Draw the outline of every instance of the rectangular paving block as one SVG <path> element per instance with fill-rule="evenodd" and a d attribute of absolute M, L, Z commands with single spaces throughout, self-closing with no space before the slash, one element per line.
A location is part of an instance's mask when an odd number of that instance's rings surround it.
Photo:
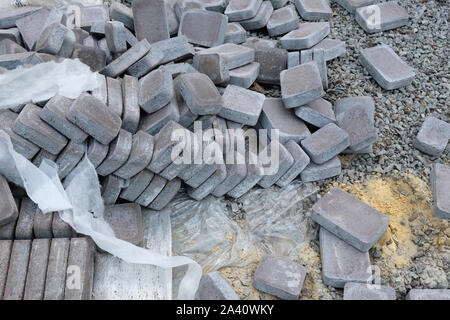
<path fill-rule="evenodd" d="M 106 157 L 108 153 L 109 149 L 109 145 L 105 145 L 92 138 L 90 138 L 88 142 L 87 155 L 87 156 L 95 168 L 97 168 L 103 161 Z"/>
<path fill-rule="evenodd" d="M 212 194 L 216 197 L 222 197 L 237 186 L 241 182 L 246 178 L 247 174 L 247 167 L 245 163 L 235 162 L 237 163 L 226 164 L 227 177 L 213 190 Z"/>
<path fill-rule="evenodd" d="M 310 162 L 308 166 L 301 172 L 301 180 L 304 182 L 308 182 L 319 181 L 327 179 L 336 176 L 340 175 L 341 171 L 341 163 L 340 158 L 336 157 L 324 163 L 319 165 L 312 162 Z"/>
<path fill-rule="evenodd" d="M 411 289 L 407 295 L 405 300 L 450 300 L 450 289 Z"/>
<path fill-rule="evenodd" d="M 0 175 L 0 226 L 6 225 L 12 222 L 17 219 L 18 215 L 18 209 L 13 197 L 12 193 L 7 181 L 3 175 Z"/>
<path fill-rule="evenodd" d="M 138 204 L 130 203 L 128 204 L 122 204 L 105 207 L 104 217 L 106 221 L 111 227 L 116 237 L 120 239 L 131 243 L 140 247 L 143 243 L 143 229 L 141 208 Z"/>
<path fill-rule="evenodd" d="M 135 176 L 131 178 L 128 187 L 122 189 L 120 196 L 119 198 L 134 202 L 144 191 L 147 188 L 154 176 L 152 172 L 148 170 L 143 170 Z"/>
<path fill-rule="evenodd" d="M 94 264 L 94 247 L 91 240 L 88 238 L 73 238 L 70 242 L 70 246 L 67 265 L 67 277 L 64 295 L 64 300 L 90 300 L 91 298 L 93 284 Z M 75 280 L 74 277 L 78 277 Z"/>
<path fill-rule="evenodd" d="M 310 159 L 308 156 L 299 145 L 298 143 L 293 140 L 289 140 L 285 145 L 285 147 L 290 154 L 293 158 L 293 165 L 280 177 L 276 183 L 279 187 L 285 187 L 291 183 L 308 165 L 310 163 Z"/>
<path fill-rule="evenodd" d="M 257 123 L 261 113 L 265 99 L 265 95 L 234 85 L 228 85 L 222 97 L 223 99 L 223 106 L 218 115 L 225 119 L 253 126 Z"/>
<path fill-rule="evenodd" d="M 110 64 L 116 57 L 113 57 L 113 56 L 108 47 L 106 40 L 106 38 L 103 38 L 99 40 L 98 39 L 97 44 L 98 48 L 104 51 L 106 56 L 106 64 Z"/>
<path fill-rule="evenodd" d="M 0 42 L 0 55 L 12 54 L 19 53 L 26 53 L 27 51 L 26 49 L 16 43 L 16 42 L 9 39 L 5 39 L 1 41 Z M 5 70 L 1 73 L 6 72 L 6 68 Z"/>
<path fill-rule="evenodd" d="M 169 203 L 176 195 L 180 189 L 181 187 L 181 180 L 177 178 L 176 178 L 167 182 L 165 186 L 159 194 L 152 202 L 148 207 L 149 209 L 156 210 L 161 210 L 165 208 Z"/>
<path fill-rule="evenodd" d="M 76 233 L 74 229 L 60 217 L 60 212 L 56 212 L 53 214 L 52 227 L 52 233 L 54 238 L 71 238 L 76 236 Z"/>
<path fill-rule="evenodd" d="M 250 31 L 251 30 L 255 30 L 260 29 L 266 26 L 274 10 L 272 3 L 268 0 L 262 2 L 257 13 L 254 18 L 239 21 L 243 28 Z"/>
<path fill-rule="evenodd" d="M 91 91 L 91 95 L 99 100 L 105 104 L 107 104 L 108 100 L 107 91 L 107 86 L 106 77 L 104 76 L 100 76 L 99 78 L 100 82 L 100 86 L 97 88 Z"/>
<path fill-rule="evenodd" d="M 56 163 L 58 166 L 58 174 L 61 180 L 68 176 L 76 166 L 82 159 L 87 149 L 86 144 L 78 144 L 72 141 L 70 141 L 67 145 L 61 152 L 57 158 Z"/>
<path fill-rule="evenodd" d="M 0 14 L 0 29 L 10 28 L 16 26 L 16 21 L 22 18 L 30 15 L 42 9 L 41 7 L 35 6 L 25 6 L 21 7 L 8 10 L 2 11 Z"/>
<path fill-rule="evenodd" d="M 0 226 L 0 240 L 10 240 L 14 239 L 14 236 L 15 228 L 17 220 L 14 221 L 4 226 Z"/>
<path fill-rule="evenodd" d="M 42 239 L 49 238 L 53 238 L 52 229 L 52 227 L 53 213 L 49 213 L 51 212 L 45 214 L 38 208 L 35 214 L 33 224 L 33 231 L 35 238 Z"/>
<path fill-rule="evenodd" d="M 323 164 L 333 158 L 344 150 L 349 146 L 349 134 L 344 130 L 332 123 L 325 126 L 317 131 L 309 137 L 301 141 L 302 147 L 314 163 L 319 164 Z"/>
<path fill-rule="evenodd" d="M 240 300 L 238 296 L 232 287 L 218 271 L 213 271 L 202 276 L 200 280 L 199 287 L 196 293 L 195 300 Z"/>
<path fill-rule="evenodd" d="M 190 43 L 206 47 L 212 47 L 220 45 L 224 43 L 226 30 L 228 22 L 227 16 L 217 12 L 215 12 L 197 9 L 191 9 L 184 12 L 181 18 L 178 32 L 178 36 L 185 36 Z"/>
<path fill-rule="evenodd" d="M 132 8 L 134 20 L 134 29 L 138 40 L 146 39 L 150 44 L 170 38 L 166 8 L 164 0 L 137 0 L 132 2 Z"/>
<path fill-rule="evenodd" d="M 342 98 L 335 101 L 335 111 L 336 117 L 340 116 L 356 107 L 363 107 L 367 114 L 373 125 L 375 124 L 375 103 L 372 97 L 368 96 L 357 96 L 353 97 Z"/>
<path fill-rule="evenodd" d="M 280 77 L 281 89 L 282 97 L 285 107 L 290 108 L 299 107 L 322 97 L 325 93 L 323 87 L 319 69 L 316 61 L 312 61 L 281 72 Z"/>
<path fill-rule="evenodd" d="M 109 9 L 109 15 L 112 21 L 113 20 L 114 20 L 122 22 L 128 29 L 133 30 L 134 30 L 134 21 L 133 12 L 131 8 L 119 2 L 112 2 Z M 91 27 L 91 31 L 92 33 L 92 29 Z"/>
<path fill-rule="evenodd" d="M 183 74 L 178 77 L 176 82 L 177 86 L 177 89 L 183 98 L 192 113 L 198 115 L 213 115 L 219 113 L 223 106 L 222 98 L 220 94 L 211 79 L 203 73 L 189 73 L 187 74 Z"/>
<path fill-rule="evenodd" d="M 239 45 L 231 43 L 227 43 L 222 45 L 200 51 L 196 55 L 216 53 L 220 54 L 225 60 L 226 66 L 230 69 L 234 69 L 245 65 L 254 61 L 255 57 L 255 49 L 247 46 Z"/>
<path fill-rule="evenodd" d="M 110 20 L 109 19 L 109 12 L 105 6 L 103 5 L 89 5 L 87 6 L 81 6 L 81 27 L 84 28 L 89 29 L 92 24 L 96 22 L 101 22 Z"/>
<path fill-rule="evenodd" d="M 47 160 L 54 162 L 56 160 L 57 156 L 58 155 L 54 155 L 43 149 L 41 149 L 32 160 L 32 162 L 36 167 L 40 167 L 44 159 Z"/>
<path fill-rule="evenodd" d="M 96 169 L 98 174 L 102 176 L 106 176 L 113 173 L 125 164 L 129 157 L 132 147 L 132 134 L 125 130 L 120 129 L 119 133 L 116 139 L 111 142 L 108 153 L 104 161 Z"/>
<path fill-rule="evenodd" d="M 258 185 L 264 188 L 269 188 L 274 184 L 293 166 L 294 162 L 294 158 L 286 148 L 277 140 L 272 140 L 265 149 L 260 152 L 259 157 L 263 164 L 265 172 L 263 177 L 258 183 Z"/>
<path fill-rule="evenodd" d="M 387 229 L 389 224 L 389 217 L 373 208 L 341 189 L 337 188 L 333 188 L 313 206 L 311 218 L 325 229 L 359 250 L 366 253 L 384 233 Z"/>
<path fill-rule="evenodd" d="M 437 157 L 441 155 L 445 150 L 449 141 L 450 137 L 450 124 L 435 117 L 430 116 L 425 119 L 413 143 L 413 146 L 423 152 L 432 156 Z"/>
<path fill-rule="evenodd" d="M 371 278 L 372 272 L 370 258 L 368 252 L 361 252 L 322 227 L 319 234 L 320 248 L 322 268 L 322 277 L 325 285 L 340 288 L 344 288 L 345 284 L 351 282 L 367 283 Z"/>
<path fill-rule="evenodd" d="M 259 75 L 260 68 L 260 64 L 257 62 L 252 62 L 248 64 L 238 68 L 233 69 L 229 71 L 229 84 L 235 85 L 247 89 L 251 87 L 254 82 L 255 82 Z"/>
<path fill-rule="evenodd" d="M 382 44 L 374 47 L 363 49 L 359 58 L 359 61 L 380 86 L 386 90 L 391 90 L 406 86 L 412 83 L 415 76 L 414 70 L 395 53 L 393 49 L 386 45 Z"/>
<path fill-rule="evenodd" d="M 27 197 L 24 197 L 21 202 L 20 210 L 15 229 L 15 234 L 14 238 L 20 240 L 29 240 L 33 238 L 33 228 L 35 215 L 37 211 L 37 206 L 32 200 Z"/>
<path fill-rule="evenodd" d="M 430 177 L 431 187 L 433 194 L 433 216 L 438 218 L 450 220 L 450 197 L 448 196 L 449 192 L 450 182 L 450 166 L 444 165 L 445 164 L 436 163 L 433 168 Z"/>
<path fill-rule="evenodd" d="M 278 45 L 278 40 L 264 39 L 257 37 L 248 37 L 247 39 L 242 45 L 254 48 L 256 49 L 261 48 L 261 49 L 266 48 L 276 48 Z"/>
<path fill-rule="evenodd" d="M 307 269 L 303 266 L 295 263 L 286 257 L 280 257 L 269 255 L 264 255 L 261 259 L 255 272 L 253 280 L 253 285 L 256 289 L 273 295 L 284 300 L 298 300 L 307 274 Z"/>
<path fill-rule="evenodd" d="M 121 80 L 120 78 L 116 79 L 116 78 L 106 77 L 108 96 L 108 101 L 107 106 L 116 114 L 122 119 L 123 109 L 122 86 Z"/>
<path fill-rule="evenodd" d="M 188 188 L 187 192 L 189 196 L 198 201 L 199 201 L 205 198 L 214 191 L 215 188 L 224 181 L 227 175 L 226 168 L 225 164 L 218 164 L 216 171 L 204 182 L 196 188 Z"/>
<path fill-rule="evenodd" d="M 247 37 L 246 34 L 246 30 L 237 22 L 232 22 L 227 24 L 226 32 L 225 34 L 224 43 L 228 43 L 241 44 L 245 42 Z"/>
<path fill-rule="evenodd" d="M 42 300 L 44 296 L 45 286 L 45 282 L 47 274 L 47 269 L 50 247 L 51 239 L 36 239 L 32 242 L 25 286 L 23 300 Z"/>
<path fill-rule="evenodd" d="M 10 110 L 0 110 L 0 129 L 5 131 L 9 136 L 11 140 L 14 150 L 28 159 L 31 159 L 39 152 L 40 148 L 26 139 L 20 136 L 13 131 L 13 127 L 18 115 Z"/>
<path fill-rule="evenodd" d="M 224 12 L 228 17 L 230 21 L 240 21 L 250 19 L 256 16 L 259 9 L 262 4 L 262 0 L 230 0 Z"/>
<path fill-rule="evenodd" d="M 274 9 L 278 9 L 283 7 L 287 4 L 288 0 L 270 0 L 274 8 Z"/>
<path fill-rule="evenodd" d="M 139 95 L 139 80 L 136 78 L 128 75 L 124 75 L 122 82 L 123 109 L 122 122 L 122 128 L 134 134 L 137 130 L 139 125 L 140 116 Z"/>
<path fill-rule="evenodd" d="M 3 39 L 8 39 L 13 41 L 20 45 L 22 42 L 21 36 L 19 31 L 18 28 L 11 28 L 7 29 L 0 29 L 0 41 L 5 40 Z"/>
<path fill-rule="evenodd" d="M 273 84 L 280 85 L 280 74 L 283 70 L 287 69 L 288 58 L 288 54 L 287 50 L 279 48 L 261 47 L 257 47 L 255 50 L 255 62 L 258 62 L 260 65 L 260 71 L 257 80 L 260 83 Z"/>
<path fill-rule="evenodd" d="M 115 139 L 119 132 L 122 122 L 120 118 L 115 113 L 99 100 L 88 94 L 82 94 L 72 105 L 67 116 L 68 120 L 77 126 L 103 144 L 108 144 Z"/>
<path fill-rule="evenodd" d="M 22 300 L 24 295 L 27 271 L 29 261 L 31 246 L 31 240 L 15 240 L 12 245 L 11 253 L 9 263 L 8 272 L 3 294 L 3 300 Z"/>
<path fill-rule="evenodd" d="M 139 197 L 134 201 L 144 207 L 148 207 L 158 196 L 162 191 L 166 185 L 168 181 L 162 177 L 158 175 L 155 175 L 148 186 L 145 189 L 139 196 Z"/>
<path fill-rule="evenodd" d="M 173 5 L 174 11 L 178 20 L 181 20 L 182 18 L 183 13 L 189 10 L 195 9 L 204 10 L 205 8 L 203 4 L 200 0 L 190 1 L 192 0 L 176 0 L 174 4 Z"/>
<path fill-rule="evenodd" d="M 129 49 L 122 54 L 116 59 L 112 61 L 100 71 L 100 73 L 110 77 L 116 77 L 124 73 L 128 70 L 145 56 L 147 55 L 150 50 L 150 45 L 146 39 L 144 39 L 133 45 L 130 49 Z"/>
<path fill-rule="evenodd" d="M 324 99 L 320 98 L 309 103 L 303 106 L 297 108 L 295 111 L 296 116 L 308 123 L 309 123 L 319 128 L 321 128 L 331 123 L 336 123 L 336 118 L 334 113 L 332 104 Z"/>
<path fill-rule="evenodd" d="M 327 0 L 296 0 L 295 3 L 297 9 L 303 19 L 309 21 L 328 20 L 332 17 L 333 13 L 329 5 Z"/>
<path fill-rule="evenodd" d="M 349 282 L 345 284 L 344 290 L 344 294 L 343 299 L 346 300 L 396 300 L 396 296 L 395 291 L 392 287 L 388 286 L 376 285 Z"/>
<path fill-rule="evenodd" d="M 191 64 L 183 62 L 181 63 L 174 63 L 161 66 L 164 70 L 166 72 L 170 74 L 171 74 L 172 78 L 176 78 L 179 75 L 185 73 L 194 73 L 198 72 L 198 70 L 194 68 Z"/>
<path fill-rule="evenodd" d="M 298 28 L 288 33 L 280 38 L 280 42 L 283 48 L 290 50 L 298 50 L 307 49 L 317 44 L 327 36 L 330 32 L 330 26 L 328 22 L 307 22 L 305 23 L 301 23 Z"/>
<path fill-rule="evenodd" d="M 278 9 L 274 11 L 269 20 L 267 24 L 267 28 L 269 35 L 273 37 L 281 35 L 289 32 L 298 28 L 299 24 L 299 18 L 296 10 L 294 5 L 289 5 Z"/>
<path fill-rule="evenodd" d="M 113 53 L 124 53 L 127 49 L 126 33 L 124 23 L 117 21 L 107 21 L 105 27 L 105 36 L 108 46 L 109 50 Z"/>
<path fill-rule="evenodd" d="M 198 72 L 206 74 L 214 83 L 219 85 L 221 84 L 228 83 L 230 79 L 229 69 L 227 65 L 224 57 L 218 53 L 203 53 L 207 50 L 203 50 L 194 55 L 193 66 Z"/>
<path fill-rule="evenodd" d="M 344 8 L 351 13 L 355 13 L 356 9 L 362 7 L 368 6 L 371 5 L 377 1 L 375 0 L 336 0 L 336 2 Z"/>
<path fill-rule="evenodd" d="M 315 45 L 311 48 L 312 50 L 319 49 L 323 49 L 324 51 L 324 56 L 326 61 L 329 61 L 334 59 L 345 54 L 346 52 L 346 46 L 345 42 L 340 40 L 328 38 L 325 38 L 317 44 Z"/>
<path fill-rule="evenodd" d="M 0 67 L 10 70 L 12 70 L 24 65 L 35 65 L 41 63 L 42 61 L 39 57 L 35 52 L 24 52 L 20 53 L 6 54 L 0 56 Z"/>
<path fill-rule="evenodd" d="M 82 62 L 90 67 L 92 72 L 96 72 L 101 70 L 105 67 L 106 63 L 106 54 L 103 50 L 96 47 L 89 46 L 82 44 L 75 43 L 73 51 L 71 57 L 73 59 L 78 59 Z"/>
<path fill-rule="evenodd" d="M 174 96 L 167 105 L 157 111 L 150 114 L 145 114 L 143 115 L 139 126 L 139 130 L 145 131 L 147 133 L 152 135 L 156 135 L 169 121 L 179 122 L 180 117 L 180 113 L 179 109 L 178 104 Z"/>
<path fill-rule="evenodd" d="M 355 11 L 355 18 L 359 25 L 368 33 L 375 33 L 389 30 L 401 27 L 408 23 L 408 11 L 399 5 L 397 1 L 389 1 L 383 3 L 375 4 L 364 7 L 357 8 Z"/>
<path fill-rule="evenodd" d="M 320 74 L 322 82 L 322 85 L 325 90 L 328 89 L 328 84 L 327 65 L 326 63 L 324 49 L 316 49 L 314 50 L 313 51 L 313 60 L 316 62 L 319 69 Z"/>
<path fill-rule="evenodd" d="M 254 163 L 250 163 L 249 164 L 247 160 L 247 175 L 244 180 L 241 181 L 237 186 L 227 193 L 227 195 L 233 198 L 239 198 L 250 190 L 263 178 L 264 174 L 264 169 L 261 163 L 258 162 Z"/>
<path fill-rule="evenodd" d="M 51 240 L 50 248 L 47 271 L 47 276 L 45 282 L 44 300 L 63 300 L 66 283 L 66 277 L 68 258 L 69 253 L 70 239 L 66 238 L 55 238 Z"/>
<path fill-rule="evenodd" d="M 139 104 L 142 108 L 142 109 L 148 113 L 152 113 L 157 111 L 167 105 L 174 96 L 173 80 L 170 74 L 164 71 L 164 69 L 157 69 L 148 74 L 139 81 Z"/>
<path fill-rule="evenodd" d="M 67 37 L 73 36 L 73 40 L 72 47 L 76 40 L 75 34 L 67 27 L 60 23 L 56 22 L 45 27 L 36 43 L 35 48 L 36 51 L 49 54 L 55 55 L 59 55 L 62 49 L 64 52 L 68 43 L 69 42 L 64 43 Z"/>
<path fill-rule="evenodd" d="M 375 128 L 364 107 L 355 107 L 350 110 L 344 113 L 340 113 L 337 118 L 337 122 L 338 126 L 346 131 L 349 135 L 349 151 L 356 151 L 364 149 L 370 146 L 377 141 L 378 135 Z"/>
<path fill-rule="evenodd" d="M 8 272 L 10 256 L 12 248 L 13 241 L 9 240 L 0 240 L 0 299 L 2 299 Z"/>
<path fill-rule="evenodd" d="M 114 205 L 117 201 L 121 192 L 124 183 L 122 179 L 112 174 L 107 176 L 100 179 L 101 189 L 101 195 L 103 199 L 104 204 L 107 205 Z"/>
<path fill-rule="evenodd" d="M 131 178 L 146 168 L 149 164 L 151 160 L 153 155 L 154 141 L 154 137 L 147 133 L 143 131 L 139 131 L 132 136 L 132 144 L 130 154 L 125 164 L 120 167 L 120 169 L 116 170 L 114 174 L 124 179 L 128 179 Z"/>

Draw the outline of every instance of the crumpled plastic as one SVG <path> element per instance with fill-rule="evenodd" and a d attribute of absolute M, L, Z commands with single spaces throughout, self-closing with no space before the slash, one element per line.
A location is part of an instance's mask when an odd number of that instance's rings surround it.
<path fill-rule="evenodd" d="M 45 101 L 51 98 L 57 94 L 64 96 L 70 99 L 77 99 L 84 91 L 91 91 L 97 88 L 101 85 L 101 75 L 91 71 L 89 67 L 77 59 L 65 59 L 61 62 L 57 63 L 53 61 L 39 64 L 29 67 L 20 67 L 0 75 L 0 109 L 6 108 L 27 103 L 31 101 L 36 102 Z"/>
<path fill-rule="evenodd" d="M 154 265 L 163 268 L 172 268 L 187 265 L 187 272 L 180 284 L 178 295 L 178 299 L 194 299 L 202 273 L 201 267 L 193 260 L 187 257 L 179 256 L 168 256 L 139 247 L 115 237 L 113 232 L 109 225 L 103 218 L 104 207 L 100 192 L 100 186 L 95 168 L 86 156 L 66 179 L 63 187 L 58 177 L 56 164 L 50 161 L 44 161 L 39 169 L 22 156 L 14 151 L 10 138 L 4 131 L 0 129 L 0 172 L 13 182 L 24 188 L 29 196 L 39 207 L 45 213 L 56 211 L 63 211 L 60 215 L 63 220 L 79 233 L 90 236 L 99 248 L 129 263 Z"/>
<path fill-rule="evenodd" d="M 80 3 L 83 5 L 98 5 L 103 3 L 103 0 L 0 0 L 0 12 L 10 10 L 16 7 L 24 6 L 28 5 L 33 6 L 41 6 L 48 9 L 55 8 L 73 3 Z"/>

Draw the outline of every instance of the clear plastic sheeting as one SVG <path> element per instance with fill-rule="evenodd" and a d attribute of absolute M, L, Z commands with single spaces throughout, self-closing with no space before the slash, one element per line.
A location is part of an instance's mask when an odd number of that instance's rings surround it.
<path fill-rule="evenodd" d="M 79 3 L 83 5 L 99 5 L 103 3 L 103 0 L 0 0 L 0 12 L 10 10 L 14 8 L 28 5 L 33 6 L 41 6 L 48 9 L 56 8 L 61 6 L 68 5 L 72 3 Z"/>
<path fill-rule="evenodd" d="M 101 85 L 101 78 L 100 74 L 92 72 L 89 67 L 77 59 L 65 59 L 61 62 L 57 63 L 53 61 L 39 64 L 29 67 L 20 67 L 0 75 L 0 109 L 6 108 L 31 102 L 40 102 L 48 100 L 57 94 L 64 96 L 71 99 L 77 99 L 84 91 L 91 91 L 97 88 Z"/>
<path fill-rule="evenodd" d="M 231 218 L 225 200 L 215 198 L 211 196 L 199 202 L 180 195 L 172 204 L 171 218 L 173 239 L 173 249 L 174 253 L 190 257 L 200 263 L 205 273 L 229 266 L 244 266 L 256 261 L 259 254 L 264 253 L 286 256 L 293 256 L 297 254 L 296 250 L 308 243 L 314 237 L 314 233 L 306 214 L 307 209 L 311 207 L 312 201 L 318 190 L 313 184 L 307 183 L 295 182 L 285 188 L 254 189 L 239 199 L 244 219 L 237 222 Z"/>

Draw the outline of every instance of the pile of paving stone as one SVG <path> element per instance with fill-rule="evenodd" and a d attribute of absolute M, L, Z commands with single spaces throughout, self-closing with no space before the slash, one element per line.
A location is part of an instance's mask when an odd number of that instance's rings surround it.
<path fill-rule="evenodd" d="M 328 87 L 327 62 L 346 53 L 345 42 L 328 38 L 332 12 L 326 0 L 297 0 L 293 6 L 285 0 L 175 0 L 133 0 L 131 8 L 114 1 L 110 7 L 73 5 L 49 10 L 37 7 L 24 7 L 0 13 L 0 73 L 49 61 L 59 62 L 67 58 L 78 59 L 103 76 L 101 87 L 72 100 L 58 95 L 47 101 L 15 106 L 0 112 L 0 128 L 9 134 L 15 150 L 38 166 L 44 159 L 56 161 L 62 181 L 68 176 L 86 154 L 100 176 L 107 217 L 117 236 L 138 245 L 142 242 L 141 206 L 156 210 L 164 209 L 184 185 L 190 197 L 200 201 L 209 195 L 239 198 L 254 187 L 286 186 L 299 176 L 305 182 L 322 180 L 341 174 L 341 165 L 338 155 L 349 153 L 370 153 L 378 137 L 374 124 L 375 104 L 371 97 L 350 97 L 337 100 L 334 106 L 323 98 Z M 339 189 L 334 189 L 315 205 L 313 220 L 322 226 L 321 241 L 324 280 L 327 284 L 342 287 L 348 282 L 363 282 L 367 281 L 369 262 L 368 251 L 387 229 L 389 218 Z M 280 155 L 278 172 L 268 174 L 262 162 L 253 163 L 243 154 L 246 164 L 219 164 L 204 159 L 199 163 L 184 164 L 173 160 L 173 153 L 180 141 L 173 141 L 172 132 L 181 132 L 185 143 L 176 155 L 181 159 L 188 150 L 215 149 L 213 156 L 225 157 L 234 151 L 219 142 L 234 140 L 227 129 L 236 129 L 241 136 L 250 128 L 279 130 L 279 140 L 274 139 L 261 153 L 277 148 Z M 60 220 L 58 213 L 40 218 L 39 212 L 23 198 L 19 212 L 5 181 L 11 209 L 0 212 L 0 231 L 10 232 L 6 239 L 19 239 L 22 211 L 26 213 L 27 238 L 57 238 L 63 226 L 62 238 L 73 238 L 73 231 Z M 389 46 L 380 45 L 362 50 L 359 61 L 382 88 L 391 90 L 410 85 L 416 73 Z M 298 298 L 305 275 L 304 268 L 274 257 L 262 260 L 255 279 L 255 287 L 283 298 Z M 407 11 L 394 1 L 375 5 L 380 20 L 374 25 L 372 15 L 374 0 L 363 1 L 339 0 L 340 4 L 354 15 L 365 32 L 374 33 L 401 27 L 408 22 Z M 449 142 L 449 124 L 430 117 L 425 123 L 416 141 L 417 148 L 432 155 L 441 153 Z M 432 181 L 436 207 L 435 214 L 448 219 L 449 209 L 445 188 L 448 184 L 449 168 L 440 164 L 435 169 Z M 281 98 L 269 98 L 252 87 L 256 83 L 281 86 Z M 47 252 L 49 244 L 31 240 L 21 245 L 16 240 L 10 245 L 14 254 L 15 244 Z M 21 295 L 6 294 L 22 298 L 28 283 L 26 272 L 27 261 L 18 262 L 24 271 L 20 278 L 5 281 L 22 282 Z M 290 278 L 275 284 L 270 278 L 276 270 L 285 275 L 291 272 L 297 284 L 294 291 Z M 279 41 L 247 37 L 247 31 L 264 29 Z M 199 141 L 193 130 L 199 122 L 202 130 L 213 129 L 210 138 Z M 45 282 L 41 273 L 40 298 L 45 297 Z M 343 261 L 348 267 L 344 271 L 335 267 Z M 90 272 L 85 271 L 85 280 L 89 283 Z M 82 262 L 86 271 L 90 262 Z M 115 206 L 119 202 L 132 202 Z"/>

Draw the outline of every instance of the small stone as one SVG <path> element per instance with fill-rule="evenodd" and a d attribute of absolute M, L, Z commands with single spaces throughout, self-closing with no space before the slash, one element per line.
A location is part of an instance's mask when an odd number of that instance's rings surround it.
<path fill-rule="evenodd" d="M 293 4 L 283 7 L 274 11 L 267 24 L 267 28 L 268 32 L 271 37 L 278 36 L 289 32 L 298 28 L 299 24 L 299 18 L 296 10 Z"/>
<path fill-rule="evenodd" d="M 90 138 L 88 144 L 87 156 L 95 168 L 97 168 L 103 161 L 106 157 L 108 153 L 109 149 L 109 145 L 105 145 L 92 138 Z"/>
<path fill-rule="evenodd" d="M 259 74 L 260 66 L 259 62 L 253 62 L 248 64 L 241 67 L 230 70 L 229 75 L 230 77 L 229 84 L 239 86 L 246 89 L 250 88 L 251 86 L 256 80 Z"/>
<path fill-rule="evenodd" d="M 104 217 L 106 221 L 111 227 L 116 237 L 120 239 L 131 243 L 137 246 L 141 246 L 144 240 L 141 208 L 138 204 L 122 204 L 105 207 Z"/>
<path fill-rule="evenodd" d="M 218 271 L 214 271 L 207 274 L 203 275 L 200 281 L 199 287 L 196 293 L 195 300 L 240 300 L 238 296 L 231 286 Z"/>
<path fill-rule="evenodd" d="M 117 137 L 111 144 L 109 148 L 108 154 L 106 158 L 98 168 L 97 166 L 97 173 L 102 176 L 106 176 L 113 173 L 121 167 L 126 162 L 129 157 L 131 151 L 132 145 L 132 134 L 127 131 L 120 129 L 119 133 Z"/>
<path fill-rule="evenodd" d="M 72 172 L 72 171 L 81 160 L 85 153 L 86 149 L 86 144 L 78 144 L 70 140 L 67 145 L 61 152 L 56 160 L 56 164 L 58 165 L 58 174 L 60 179 L 63 179 Z"/>
<path fill-rule="evenodd" d="M 143 170 L 135 176 L 130 179 L 129 186 L 125 188 L 123 188 L 121 193 L 120 198 L 133 202 L 141 195 L 148 186 L 153 178 L 154 174 L 148 170 Z"/>
<path fill-rule="evenodd" d="M 136 35 L 139 40 L 147 39 L 150 44 L 170 38 L 166 8 L 164 0 L 137 0 L 132 2 L 132 8 L 134 20 L 134 27 Z"/>
<path fill-rule="evenodd" d="M 445 150 L 449 141 L 450 137 L 450 123 L 441 120 L 431 116 L 429 116 L 424 121 L 420 130 L 413 143 L 414 147 L 425 153 L 435 157 L 439 157 Z"/>
<path fill-rule="evenodd" d="M 396 300 L 396 296 L 395 291 L 392 287 L 388 286 L 375 285 L 359 283 L 352 283 L 350 282 L 345 284 L 344 291 L 344 300 Z"/>
<path fill-rule="evenodd" d="M 389 224 L 389 217 L 383 214 L 346 192 L 338 188 L 333 188 L 313 206 L 311 218 L 327 230 L 354 247 L 363 252 L 367 252 L 384 233 L 387 229 Z"/>
<path fill-rule="evenodd" d="M 306 23 L 301 23 L 298 29 L 292 31 L 283 36 L 280 40 L 282 47 L 288 50 L 296 50 L 307 49 L 317 44 L 327 36 L 330 32 L 330 26 L 328 22 L 308 22 Z"/>
<path fill-rule="evenodd" d="M 246 20 L 255 17 L 259 9 L 262 4 L 262 0 L 230 0 L 228 5 L 226 9 L 224 14 L 228 16 L 230 22 Z"/>
<path fill-rule="evenodd" d="M 275 183 L 280 187 L 286 187 L 307 167 L 310 162 L 310 158 L 308 156 L 298 144 L 294 140 L 290 140 L 284 145 L 293 158 L 294 162 L 292 166 L 288 169 L 286 173 L 280 177 L 280 179 Z"/>
<path fill-rule="evenodd" d="M 395 1 L 390 1 L 382 3 L 375 4 L 364 7 L 357 8 L 355 14 L 355 18 L 359 25 L 368 33 L 375 33 L 389 30 L 401 27 L 408 23 L 408 13 L 406 9 L 402 7 Z M 375 13 L 376 18 L 372 17 Z"/>
<path fill-rule="evenodd" d="M 333 13 L 329 5 L 327 0 L 296 0 L 295 4 L 298 11 L 303 19 L 309 21 L 328 20 L 332 17 Z"/>
<path fill-rule="evenodd" d="M 139 93 L 139 105 L 148 113 L 152 113 L 159 110 L 165 106 L 173 99 L 174 95 L 173 81 L 171 75 L 167 73 L 162 69 L 157 70 L 153 71 L 139 81 L 140 88 Z"/>
<path fill-rule="evenodd" d="M 167 183 L 163 189 L 160 193 L 153 201 L 149 206 L 148 208 L 154 210 L 161 210 L 165 208 L 169 203 L 176 195 L 180 189 L 181 185 L 181 180 L 177 178 L 176 178 L 172 180 L 167 182 Z"/>
<path fill-rule="evenodd" d="M 448 196 L 450 184 L 450 167 L 443 164 L 436 163 L 433 168 L 430 179 L 433 196 L 433 216 L 438 218 L 450 220 L 450 197 Z"/>
<path fill-rule="evenodd" d="M 246 31 L 238 22 L 227 23 L 226 33 L 225 34 L 224 43 L 228 43 L 241 44 L 245 42 L 247 37 L 246 35 Z"/>
<path fill-rule="evenodd" d="M 319 165 L 311 162 L 301 173 L 301 180 L 304 182 L 308 182 L 319 181 L 327 179 L 336 176 L 340 175 L 341 171 L 341 162 L 338 157 L 336 157 L 323 164 Z"/>
<path fill-rule="evenodd" d="M 307 272 L 305 267 L 295 263 L 285 257 L 278 257 L 269 255 L 265 255 L 261 259 L 255 272 L 253 281 L 253 285 L 256 289 L 276 296 L 285 300 L 298 300 L 304 283 Z"/>
<path fill-rule="evenodd" d="M 309 103 L 296 109 L 295 113 L 298 117 L 306 122 L 311 124 L 319 128 L 326 126 L 328 124 L 336 122 L 336 118 L 334 113 L 332 104 L 324 99 L 320 98 Z"/>
<path fill-rule="evenodd" d="M 266 26 L 274 10 L 272 4 L 269 0 L 265 0 L 267 1 L 263 1 L 255 17 L 251 18 L 252 19 L 243 20 L 239 21 L 243 28 L 247 30 L 255 30 L 260 29 Z"/>

